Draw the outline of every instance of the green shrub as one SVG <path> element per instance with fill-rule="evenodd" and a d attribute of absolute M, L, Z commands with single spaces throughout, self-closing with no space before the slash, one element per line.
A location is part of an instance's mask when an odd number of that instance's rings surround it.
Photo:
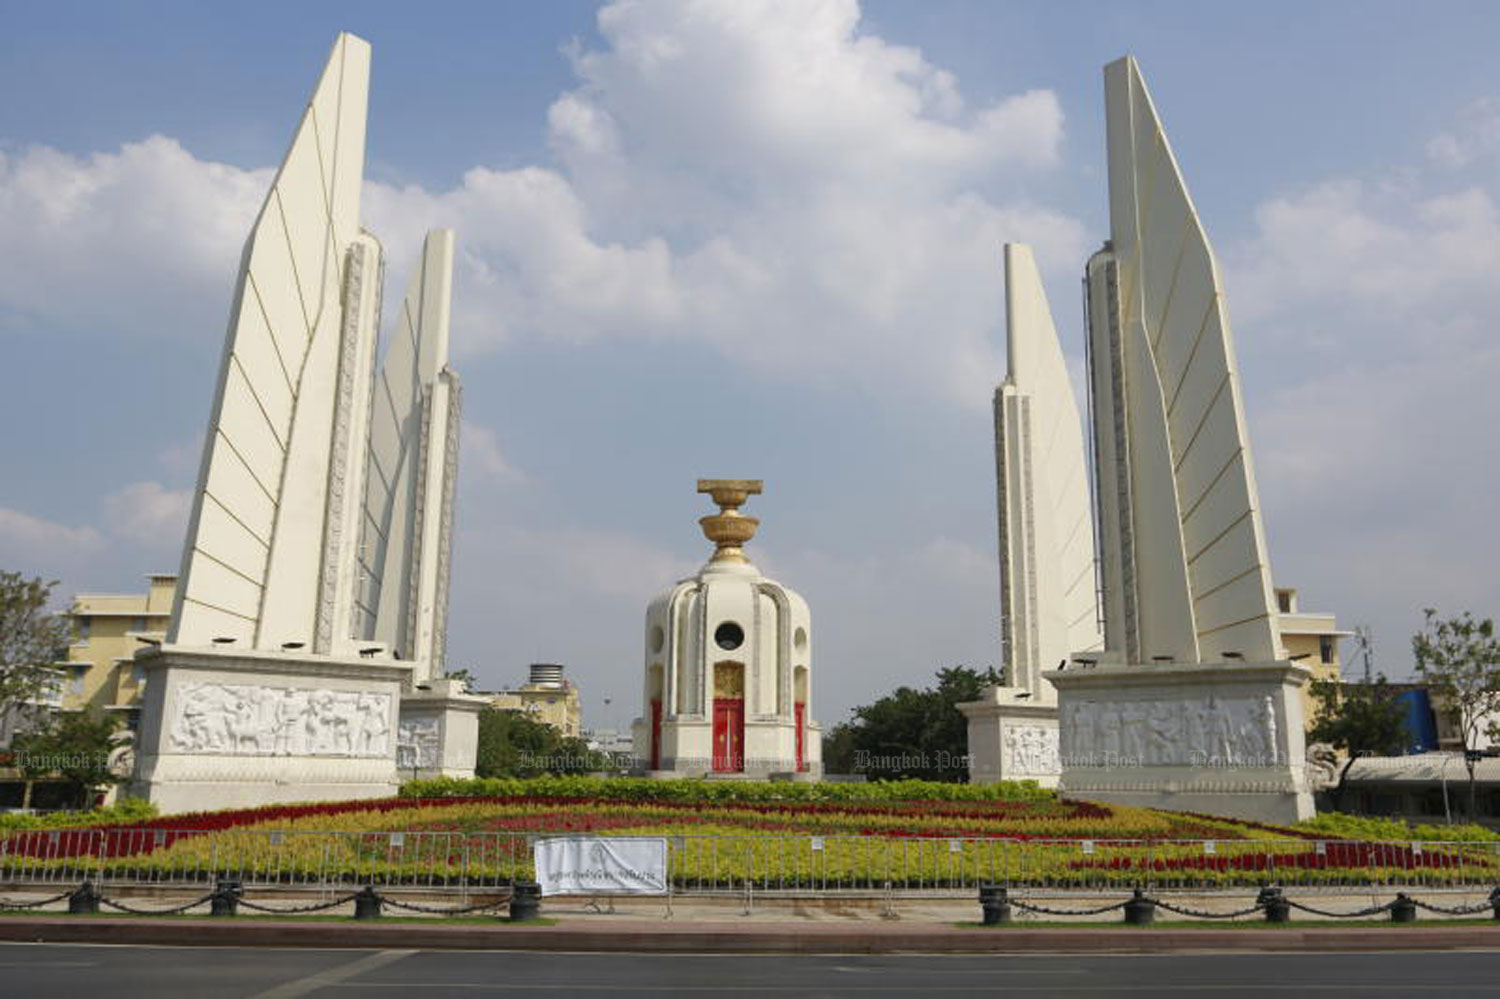
<path fill-rule="evenodd" d="M 1500 842 L 1500 834 L 1476 824 L 1454 825 L 1435 825 L 1425 824 L 1413 826 L 1404 820 L 1364 816 L 1330 812 L 1296 824 L 1293 829 L 1324 834 L 1330 839 L 1357 841 L 1482 842 Z"/>
<path fill-rule="evenodd" d="M 694 779 L 659 780 L 640 778 L 549 777 L 523 779 L 505 778 L 481 778 L 463 779 L 446 777 L 406 782 L 399 795 L 412 798 L 536 796 L 634 802 L 662 801 L 708 803 L 788 801 L 839 803 L 913 801 L 1055 801 L 1056 793 L 1038 786 L 1034 780 L 979 785 L 913 780 L 864 783 L 717 781 Z"/>
<path fill-rule="evenodd" d="M 148 800 L 136 798 L 126 798 L 111 806 L 84 811 L 36 815 L 22 814 L 0 814 L 0 831 L 16 831 L 36 829 L 68 828 L 112 824 L 128 824 L 157 817 L 157 809 Z"/>

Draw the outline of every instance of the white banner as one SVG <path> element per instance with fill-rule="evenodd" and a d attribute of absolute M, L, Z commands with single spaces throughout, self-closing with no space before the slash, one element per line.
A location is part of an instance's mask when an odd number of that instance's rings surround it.
<path fill-rule="evenodd" d="M 534 850 L 536 876 L 544 896 L 590 894 L 661 895 L 667 893 L 667 840 L 660 837 L 561 837 L 537 840 Z"/>

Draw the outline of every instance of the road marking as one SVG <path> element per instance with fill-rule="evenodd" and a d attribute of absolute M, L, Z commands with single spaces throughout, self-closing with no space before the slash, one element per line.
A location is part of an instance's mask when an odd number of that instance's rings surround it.
<path fill-rule="evenodd" d="M 83 967 L 95 967 L 101 962 L 93 961 L 74 961 L 60 960 L 58 961 L 12 961 L 0 962 L 0 968 Z"/>
<path fill-rule="evenodd" d="M 255 995 L 250 999 L 297 999 L 325 987 L 338 985 L 359 974 L 389 965 L 417 953 L 414 949 L 399 950 L 384 950 L 332 968 L 272 988 Z"/>

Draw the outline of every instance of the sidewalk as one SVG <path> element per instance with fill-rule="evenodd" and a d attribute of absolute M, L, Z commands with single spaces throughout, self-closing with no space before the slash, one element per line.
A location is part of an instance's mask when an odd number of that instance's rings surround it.
<path fill-rule="evenodd" d="M 623 916 L 555 916 L 558 924 L 549 926 L 495 922 L 413 921 L 335 921 L 170 917 L 13 916 L 0 919 L 0 941 L 24 942 L 261 947 L 456 949 L 652 953 L 934 953 L 1157 953 L 1183 951 L 1316 951 L 1500 949 L 1500 923 L 1420 923 L 1391 926 L 1294 925 L 1283 929 L 1260 926 L 1127 927 L 1116 924 L 1073 927 L 978 927 L 946 923 L 875 920 L 836 923 L 790 919 L 657 920 Z"/>

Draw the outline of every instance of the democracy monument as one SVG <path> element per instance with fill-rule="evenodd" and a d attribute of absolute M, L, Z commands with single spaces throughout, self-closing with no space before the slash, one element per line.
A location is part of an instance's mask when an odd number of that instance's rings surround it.
<path fill-rule="evenodd" d="M 429 232 L 382 359 L 377 357 L 383 293 L 383 246 L 359 222 L 371 49 L 361 38 L 340 34 L 250 234 L 242 256 L 167 637 L 136 655 L 148 674 L 131 791 L 170 811 L 391 795 L 409 777 L 473 775 L 481 698 L 466 696 L 443 672 L 456 472 L 460 384 L 447 363 L 454 234 Z M 1312 814 L 1304 767 L 1302 686 L 1309 672 L 1288 657 L 1281 638 L 1221 275 L 1135 61 L 1127 56 L 1105 68 L 1111 238 L 1086 263 L 1088 421 L 1083 420 L 1032 252 L 1019 242 L 1004 247 L 1009 371 L 994 400 L 1004 680 L 961 709 L 968 718 L 972 781 L 1030 778 L 1072 797 L 1283 822 Z M 811 718 L 811 616 L 800 595 L 761 574 L 742 551 L 760 522 L 739 509 L 763 488 L 760 480 L 699 480 L 720 511 L 699 520 L 715 551 L 702 569 L 652 599 L 645 620 L 641 716 L 631 726 L 638 771 L 649 776 L 815 780 L 822 776 L 821 729 Z"/>
<path fill-rule="evenodd" d="M 371 47 L 358 37 L 340 34 L 244 248 L 183 554 L 179 584 L 165 641 L 136 655 L 148 674 L 132 789 L 167 812 L 294 801 L 385 796 L 413 775 L 473 775 L 480 699 L 465 697 L 443 672 L 459 418 L 459 381 L 447 365 L 453 233 L 429 232 L 382 363 L 375 364 L 383 293 L 382 246 L 359 222 Z"/>

